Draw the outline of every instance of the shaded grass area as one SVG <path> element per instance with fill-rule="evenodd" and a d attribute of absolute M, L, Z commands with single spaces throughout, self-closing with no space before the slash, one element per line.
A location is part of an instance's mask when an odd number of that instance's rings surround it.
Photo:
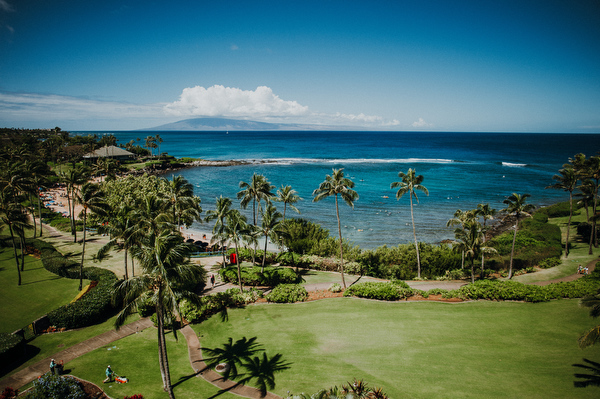
<path fill-rule="evenodd" d="M 145 399 L 156 399 L 169 397 L 162 389 L 162 382 L 158 362 L 157 331 L 153 327 L 110 344 L 80 357 L 66 365 L 69 373 L 97 384 L 110 396 L 114 398 L 121 398 L 126 395 L 143 394 Z M 186 339 L 178 333 L 178 341 L 175 341 L 173 334 L 167 333 L 169 363 L 175 396 L 179 399 L 211 398 L 232 399 L 240 397 L 227 393 L 217 395 L 220 390 L 200 377 L 196 377 L 190 364 Z M 102 384 L 105 377 L 104 372 L 109 363 L 116 374 L 129 378 L 129 382 L 125 384 L 110 383 Z"/>
<path fill-rule="evenodd" d="M 60 277 L 44 269 L 40 260 L 30 256 L 25 256 L 25 269 L 22 273 L 22 286 L 17 285 L 18 277 L 12 250 L 9 248 L 5 248 L 0 251 L 0 303 L 0 312 L 4 318 L 0 326 L 0 332 L 6 332 L 11 333 L 20 328 L 24 327 L 40 317 L 57 308 L 70 302 L 78 293 L 79 281 Z M 89 283 L 85 280 L 84 284 Z"/>
<path fill-rule="evenodd" d="M 271 356 L 281 352 L 292 368 L 276 375 L 276 393 L 285 397 L 287 391 L 311 393 L 358 378 L 363 379 L 372 386 L 383 387 L 390 397 L 439 398 L 524 397 L 531 398 L 595 398 L 599 394 L 596 388 L 580 389 L 573 388 L 573 363 L 580 363 L 582 358 L 600 360 L 600 347 L 592 347 L 583 351 L 578 348 L 576 340 L 579 333 L 596 324 L 588 315 L 588 310 L 579 308 L 577 300 L 563 300 L 537 304 L 481 301 L 458 304 L 426 303 L 387 303 L 349 298 L 340 298 L 290 305 L 259 305 L 229 311 L 225 323 L 217 316 L 193 327 L 199 336 L 203 347 L 213 348 L 222 346 L 228 338 L 256 337 Z"/>

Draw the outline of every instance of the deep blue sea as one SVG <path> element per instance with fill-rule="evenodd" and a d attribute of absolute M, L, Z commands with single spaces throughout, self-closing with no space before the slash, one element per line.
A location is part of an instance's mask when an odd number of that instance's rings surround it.
<path fill-rule="evenodd" d="M 397 173 L 412 168 L 424 176 L 423 185 L 429 189 L 429 197 L 417 191 L 420 202 L 414 209 L 418 240 L 435 244 L 454 235 L 445 225 L 457 209 L 467 210 L 476 208 L 478 203 L 487 203 L 499 210 L 504 207 L 502 201 L 513 192 L 531 194 L 530 203 L 541 206 L 568 199 L 568 193 L 544 188 L 554 183 L 552 177 L 570 157 L 581 152 L 589 156 L 597 154 L 600 149 L 600 134 L 446 133 L 412 132 L 330 132 L 304 131 L 282 132 L 156 132 L 134 131 L 129 132 L 113 132 L 121 145 L 139 137 L 142 146 L 145 136 L 159 134 L 163 141 L 159 150 L 178 157 L 190 157 L 214 160 L 257 160 L 255 164 L 242 166 L 189 168 L 178 172 L 195 186 L 195 194 L 201 198 L 203 210 L 214 209 L 215 199 L 220 195 L 230 197 L 235 203 L 240 181 L 249 182 L 253 173 L 263 174 L 274 186 L 291 185 L 303 199 L 297 206 L 302 214 L 297 215 L 288 210 L 288 215 L 299 216 L 318 223 L 329 229 L 332 235 L 337 235 L 334 199 L 330 198 L 317 203 L 312 203 L 312 193 L 334 168 L 344 168 L 345 175 L 353 180 L 359 197 L 353 209 L 342 203 L 340 209 L 344 237 L 364 248 L 373 248 L 385 244 L 394 246 L 412 241 L 409 199 L 406 195 L 399 200 L 395 200 L 395 190 L 390 189 L 390 183 L 401 180 Z M 213 226 L 197 225 L 196 229 L 209 231 Z M 259 164 L 263 160 L 276 161 L 268 164 Z"/>

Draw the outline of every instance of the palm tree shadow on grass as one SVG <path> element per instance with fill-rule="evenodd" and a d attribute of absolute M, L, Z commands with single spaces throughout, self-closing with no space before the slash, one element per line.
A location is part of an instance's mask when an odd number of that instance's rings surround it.
<path fill-rule="evenodd" d="M 590 365 L 582 364 L 573 364 L 574 367 L 578 367 L 591 372 L 590 374 L 575 373 L 574 377 L 583 379 L 584 380 L 574 381 L 574 387 L 579 388 L 584 388 L 590 386 L 595 386 L 600 387 L 600 363 L 595 362 L 585 358 L 582 360 Z"/>
<path fill-rule="evenodd" d="M 220 380 L 225 380 L 241 378 L 231 388 L 223 389 L 209 399 L 215 398 L 239 386 L 247 384 L 254 380 L 257 387 L 263 397 L 267 394 L 267 389 L 273 389 L 275 386 L 275 373 L 291 368 L 291 363 L 286 362 L 282 359 L 283 355 L 279 353 L 271 357 L 266 354 L 259 343 L 256 342 L 257 337 L 248 338 L 244 337 L 235 341 L 230 337 L 223 347 L 214 349 L 206 348 L 202 350 L 212 357 L 204 359 L 207 367 L 200 372 L 207 369 L 216 367 L 219 363 L 226 363 L 230 366 L 225 369 Z M 240 373 L 240 368 L 246 369 L 244 373 Z M 258 354 L 262 351 L 262 357 Z"/>

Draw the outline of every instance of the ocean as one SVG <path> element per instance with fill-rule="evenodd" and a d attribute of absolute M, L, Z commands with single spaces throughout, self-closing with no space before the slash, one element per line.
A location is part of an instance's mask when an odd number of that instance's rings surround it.
<path fill-rule="evenodd" d="M 513 192 L 531 194 L 530 203 L 543 206 L 568 199 L 568 193 L 545 188 L 553 183 L 553 176 L 574 154 L 596 155 L 600 149 L 600 134 L 558 134 L 426 132 L 322 132 L 318 131 L 212 132 L 132 131 L 128 132 L 113 132 L 121 145 L 139 137 L 142 146 L 146 136 L 159 134 L 163 141 L 159 150 L 178 157 L 190 157 L 211 160 L 235 160 L 254 161 L 248 165 L 188 168 L 176 172 L 193 184 L 205 210 L 214 209 L 215 199 L 221 195 L 231 198 L 235 204 L 240 181 L 249 182 L 253 173 L 263 174 L 274 186 L 291 185 L 304 200 L 296 204 L 301 213 L 297 214 L 288 208 L 286 216 L 306 218 L 327 228 L 333 236 L 338 236 L 334 197 L 312 203 L 312 193 L 334 168 L 343 168 L 345 175 L 353 180 L 359 197 L 352 208 L 341 202 L 340 209 L 343 236 L 362 248 L 375 248 L 381 245 L 393 246 L 413 242 L 409 200 L 407 194 L 397 201 L 389 184 L 400 179 L 397 173 L 412 168 L 425 177 L 422 184 L 429 190 L 429 196 L 417 191 L 419 202 L 414 209 L 418 241 L 434 243 L 453 238 L 453 230 L 445 225 L 457 209 L 467 210 L 476 208 L 478 203 L 488 203 L 498 210 L 504 208 L 503 200 Z M 212 225 L 195 224 L 194 230 L 210 232 Z"/>

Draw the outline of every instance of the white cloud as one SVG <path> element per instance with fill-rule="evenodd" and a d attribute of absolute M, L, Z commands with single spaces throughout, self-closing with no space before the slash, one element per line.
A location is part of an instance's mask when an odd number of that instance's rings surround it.
<path fill-rule="evenodd" d="M 219 116 L 249 118 L 275 116 L 279 117 L 294 116 L 300 116 L 308 114 L 308 107 L 301 105 L 295 101 L 285 101 L 278 97 L 269 87 L 261 86 L 253 91 L 216 85 L 208 88 L 200 86 L 184 89 L 178 101 L 166 105 L 165 110 L 172 115 L 183 116 Z"/>
<path fill-rule="evenodd" d="M 234 51 L 239 50 L 239 47 L 237 45 L 233 44 L 230 47 L 231 50 Z"/>
<path fill-rule="evenodd" d="M 424 128 L 433 127 L 433 124 L 427 123 L 423 118 L 419 118 L 418 121 L 413 122 L 411 126 L 415 128 Z"/>

